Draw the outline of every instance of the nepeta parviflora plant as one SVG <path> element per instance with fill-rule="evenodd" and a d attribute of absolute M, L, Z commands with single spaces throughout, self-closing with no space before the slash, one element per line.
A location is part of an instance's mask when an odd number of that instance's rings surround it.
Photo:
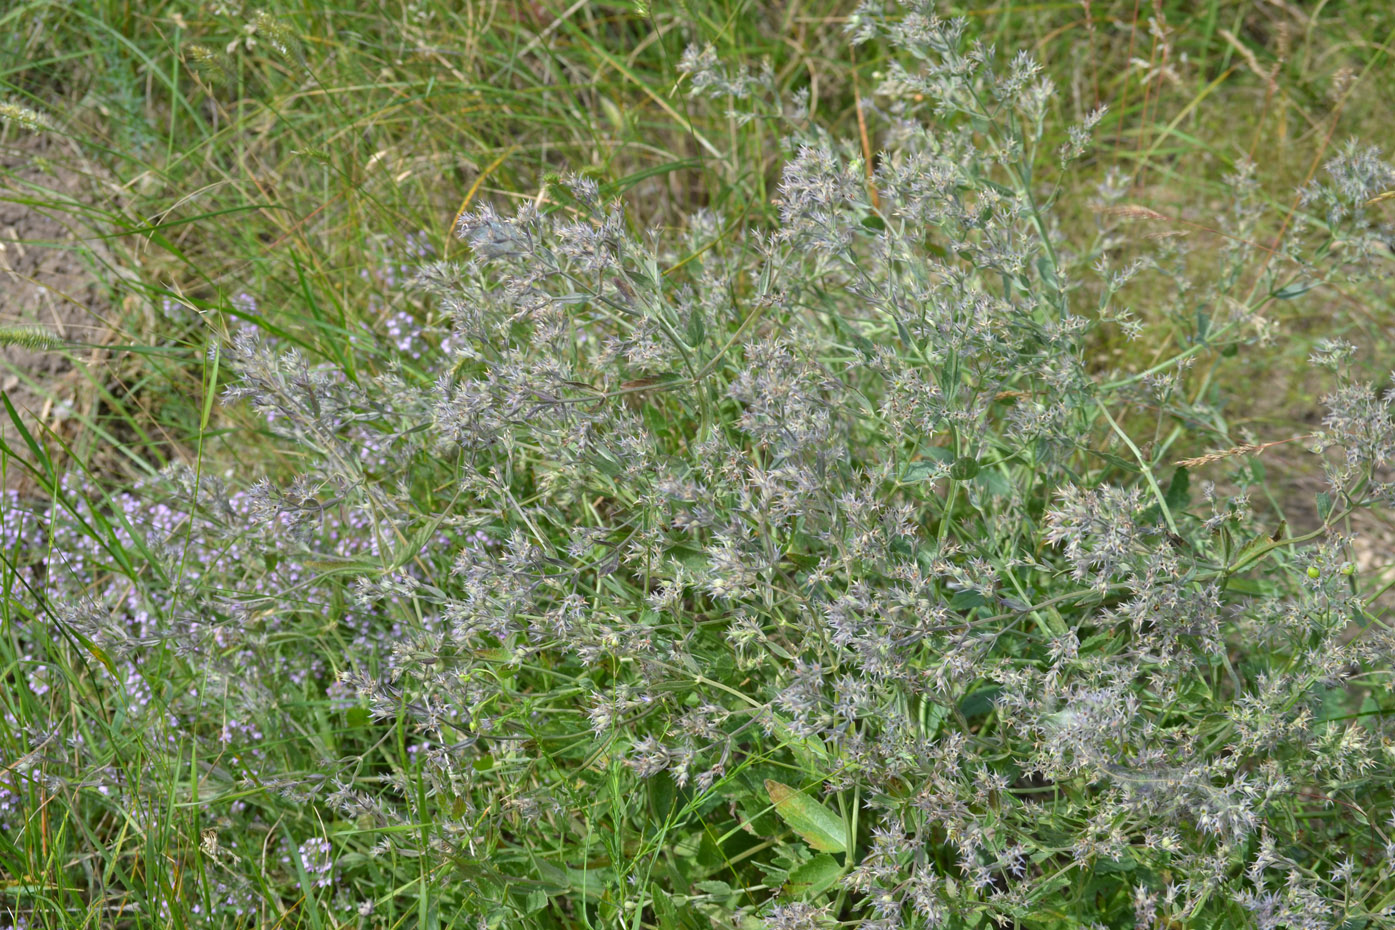
<path fill-rule="evenodd" d="M 234 499 L 221 484 L 182 472 L 169 494 L 185 506 L 158 557 L 169 593 L 144 610 L 126 602 L 64 615 L 73 632 L 118 658 L 173 646 L 211 685 L 177 705 L 171 727 L 239 749 L 208 776 L 243 805 L 229 819 L 269 822 L 281 796 L 298 802 L 281 874 L 251 876 L 252 852 L 225 853 L 205 879 L 248 890 L 209 905 L 227 925 L 259 894 L 331 894 L 354 920 L 386 920 L 396 898 L 364 899 L 354 889 L 417 887 L 407 915 L 464 914 L 486 927 L 774 928 L 1385 926 L 1395 920 L 1392 736 L 1382 708 L 1395 644 L 1374 590 L 1351 569 L 1347 516 L 1392 503 L 1393 395 L 1345 377 L 1353 348 L 1333 340 L 1313 360 L 1337 369 L 1326 420 L 1310 441 L 1326 472 L 1317 528 L 1299 533 L 1263 522 L 1247 505 L 1254 472 L 1241 455 L 1203 460 L 1229 491 L 1173 465 L 1175 446 L 1234 447 L 1223 416 L 1191 374 L 1273 334 L 1264 309 L 1335 278 L 1361 280 L 1392 236 L 1363 205 L 1395 182 L 1379 154 L 1351 145 L 1300 196 L 1302 210 L 1273 251 L 1252 244 L 1266 213 L 1245 164 L 1236 171 L 1225 247 L 1198 257 L 1171 239 L 1127 261 L 1129 223 L 1150 212 L 1125 203 L 1122 178 L 1102 182 L 1095 237 L 1071 242 L 1052 221 L 1063 173 L 1080 169 L 1099 110 L 1046 147 L 1054 91 L 1027 54 L 1002 57 L 920 3 L 891 16 L 869 4 L 850 20 L 850 37 L 895 51 L 866 109 L 882 149 L 870 169 L 858 144 L 830 137 L 771 85 L 696 48 L 684 57 L 697 105 L 730 106 L 780 128 L 787 148 L 773 229 L 748 228 L 711 211 L 696 214 L 679 233 L 638 229 L 593 179 L 570 175 L 509 216 L 484 206 L 458 221 L 468 259 L 425 263 L 416 279 L 442 314 L 429 380 L 415 363 L 348 371 L 315 364 L 248 329 L 225 347 L 241 379 L 232 391 L 308 462 L 294 479 L 262 480 Z M 304 667 L 304 694 L 322 716 L 324 758 L 314 772 L 285 770 L 277 741 L 214 727 L 216 718 L 304 732 L 274 681 L 238 671 L 249 657 Z M 1138 374 L 1099 371 L 1087 349 L 1102 330 L 1151 337 L 1124 297 L 1160 307 L 1182 348 Z"/>

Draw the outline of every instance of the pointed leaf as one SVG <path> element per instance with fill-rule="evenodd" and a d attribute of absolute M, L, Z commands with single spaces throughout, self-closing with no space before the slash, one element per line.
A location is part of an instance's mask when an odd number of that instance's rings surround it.
<path fill-rule="evenodd" d="M 786 893 L 798 897 L 815 897 L 832 887 L 843 873 L 843 869 L 832 856 L 825 854 L 810 859 L 789 872 L 788 881 L 785 887 Z"/>
<path fill-rule="evenodd" d="M 1321 285 L 1322 281 L 1294 282 L 1272 292 L 1271 296 L 1278 300 L 1291 300 Z"/>
<path fill-rule="evenodd" d="M 827 853 L 846 852 L 846 835 L 842 819 L 805 793 L 782 783 L 772 780 L 765 780 L 765 787 L 777 812 L 789 827 L 817 851 Z"/>
<path fill-rule="evenodd" d="M 1180 512 L 1186 509 L 1190 500 L 1189 488 L 1190 482 L 1189 471 L 1184 467 L 1177 467 L 1165 495 L 1165 500 L 1169 509 L 1174 512 Z"/>

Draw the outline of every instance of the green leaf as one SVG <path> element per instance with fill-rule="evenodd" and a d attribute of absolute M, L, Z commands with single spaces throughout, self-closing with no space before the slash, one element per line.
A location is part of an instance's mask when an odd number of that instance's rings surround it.
<path fill-rule="evenodd" d="M 1002 690 L 1001 686 L 990 686 L 968 695 L 960 701 L 960 712 L 966 719 L 972 719 L 990 712 L 994 706 L 994 701 Z"/>
<path fill-rule="evenodd" d="M 106 668 L 109 673 L 115 677 L 119 674 L 113 662 L 101 648 L 84 637 L 78 636 L 79 640 L 89 652 L 95 658 Z"/>
<path fill-rule="evenodd" d="M 1184 467 L 1179 467 L 1174 471 L 1173 476 L 1165 495 L 1165 500 L 1169 510 L 1175 514 L 1186 509 L 1190 499 L 1189 492 L 1190 481 L 1188 469 Z"/>
<path fill-rule="evenodd" d="M 719 898 L 725 899 L 732 896 L 733 890 L 727 882 L 719 880 L 704 880 L 695 883 L 695 887 L 701 891 Z"/>
<path fill-rule="evenodd" d="M 1288 300 L 1296 298 L 1321 285 L 1323 281 L 1312 281 L 1308 282 L 1296 282 L 1285 286 L 1271 293 L 1271 297 L 1278 300 Z"/>
<path fill-rule="evenodd" d="M 683 546 L 676 546 L 665 553 L 666 557 L 676 561 L 687 569 L 701 571 L 705 571 L 708 567 L 708 556 L 704 551 Z"/>
<path fill-rule="evenodd" d="M 829 762 L 829 751 L 817 734 L 802 736 L 796 735 L 790 728 L 787 722 L 777 715 L 774 720 L 776 735 L 795 755 L 799 763 L 805 767 L 816 768 Z"/>
<path fill-rule="evenodd" d="M 600 198 L 604 201 L 611 200 L 646 180 L 653 177 L 687 170 L 698 167 L 703 163 L 699 158 L 689 158 L 670 161 L 644 168 L 626 176 L 604 184 L 599 185 Z"/>
<path fill-rule="evenodd" d="M 790 895 L 800 897 L 814 897 L 829 889 L 843 873 L 843 869 L 831 855 L 824 854 L 815 857 L 793 869 L 789 874 L 785 890 Z"/>
<path fill-rule="evenodd" d="M 1112 859 L 1102 858 L 1097 860 L 1094 867 L 1096 872 L 1104 874 L 1130 872 L 1136 870 L 1137 865 L 1129 856 L 1121 859 Z"/>
<path fill-rule="evenodd" d="M 671 776 L 666 772 L 662 772 L 648 780 L 648 791 L 652 814 L 660 823 L 667 820 L 675 805 L 677 798 L 677 787 Z"/>
<path fill-rule="evenodd" d="M 943 721 L 948 718 L 950 711 L 949 706 L 944 704 L 931 703 L 924 715 L 924 724 L 923 729 L 926 736 L 931 739 L 936 735 Z"/>
<path fill-rule="evenodd" d="M 815 850 L 825 853 L 838 853 L 846 851 L 846 835 L 842 819 L 805 793 L 775 780 L 765 780 L 765 788 L 777 812 L 787 825 Z"/>
<path fill-rule="evenodd" d="M 950 473 L 951 478 L 961 481 L 966 481 L 972 479 L 978 474 L 980 467 L 979 462 L 973 457 L 959 457 L 951 466 Z"/>
<path fill-rule="evenodd" d="M 761 836 L 769 836 L 775 834 L 780 828 L 779 821 L 768 805 L 763 803 L 758 792 L 741 798 L 736 802 L 743 825 L 749 832 Z"/>
<path fill-rule="evenodd" d="M 678 912 L 669 895 L 660 887 L 654 884 L 651 888 L 652 906 L 658 926 L 661 930 L 677 930 L 679 923 Z"/>
<path fill-rule="evenodd" d="M 1330 495 L 1326 492 L 1321 492 L 1317 493 L 1316 506 L 1319 518 L 1322 522 L 1326 523 L 1332 511 L 1332 500 Z"/>
<path fill-rule="evenodd" d="M 1100 450 L 1085 448 L 1084 451 L 1118 468 L 1130 473 L 1139 471 L 1137 462 L 1126 459 L 1111 453 Z"/>
<path fill-rule="evenodd" d="M 590 461 L 594 464 L 598 471 L 609 477 L 614 477 L 620 474 L 624 470 L 624 466 L 603 451 L 597 449 L 594 455 L 590 457 Z"/>
<path fill-rule="evenodd" d="M 1233 577 L 1226 582 L 1226 591 L 1262 598 L 1275 597 L 1279 590 L 1275 583 L 1259 579 L 1253 579 Z"/>
<path fill-rule="evenodd" d="M 958 610 L 966 610 L 981 606 L 987 603 L 986 599 L 978 592 L 973 590 L 963 590 L 955 593 L 950 602 L 951 609 Z"/>
<path fill-rule="evenodd" d="M 913 483 L 927 480 L 931 475 L 935 469 L 934 463 L 918 461 L 909 464 L 901 480 L 904 483 Z"/>
<path fill-rule="evenodd" d="M 416 558 L 419 553 L 431 543 L 439 528 L 449 514 L 449 508 L 440 514 L 418 527 L 404 543 L 399 551 L 394 554 L 391 566 L 392 570 L 400 569 Z"/>
<path fill-rule="evenodd" d="M 990 468 L 979 473 L 974 480 L 986 493 L 993 497 L 1007 497 L 1011 495 L 1013 488 L 1010 480 L 998 470 Z"/>
<path fill-rule="evenodd" d="M 206 432 L 210 419 L 212 406 L 217 394 L 217 389 L 221 354 L 216 344 L 212 346 L 211 361 L 211 370 L 209 374 L 200 421 L 200 433 Z"/>
<path fill-rule="evenodd" d="M 48 455 L 31 434 L 10 400 L 8 392 L 0 393 L 0 398 L 11 421 L 35 458 L 43 466 L 44 475 L 48 480 L 48 487 L 54 487 L 57 483 L 57 477 L 52 463 Z"/>
<path fill-rule="evenodd" d="M 705 325 L 701 314 L 695 306 L 690 313 L 687 324 L 687 340 L 690 347 L 697 348 L 701 346 L 705 337 Z"/>
<path fill-rule="evenodd" d="M 921 448 L 922 459 L 909 463 L 901 480 L 904 484 L 926 480 L 937 470 L 937 463 L 953 463 L 955 458 L 953 450 L 943 446 L 927 445 Z"/>
<path fill-rule="evenodd" d="M 1231 565 L 1248 567 L 1247 564 L 1252 556 L 1259 551 L 1269 548 L 1272 541 L 1263 534 L 1250 540 L 1241 547 L 1232 561 Z"/>

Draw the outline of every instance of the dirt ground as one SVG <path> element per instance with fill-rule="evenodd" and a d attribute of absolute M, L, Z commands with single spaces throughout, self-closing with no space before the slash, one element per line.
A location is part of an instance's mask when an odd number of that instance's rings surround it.
<path fill-rule="evenodd" d="M 67 351 L 36 352 L 12 346 L 0 347 L 0 386 L 34 435 L 45 438 L 51 456 L 62 452 L 53 435 L 67 438 L 95 401 L 94 377 L 105 353 L 98 347 L 110 340 L 108 321 L 112 319 L 111 284 L 124 276 L 100 236 L 91 206 L 110 202 L 113 187 L 103 183 L 100 169 L 81 157 L 75 146 L 56 134 L 12 132 L 0 136 L 0 326 L 41 325 L 69 341 L 86 344 Z M 0 436 L 10 448 L 24 449 L 23 441 L 10 419 L 0 409 Z M 6 463 L 4 487 L 22 490 L 32 486 L 22 469 Z"/>

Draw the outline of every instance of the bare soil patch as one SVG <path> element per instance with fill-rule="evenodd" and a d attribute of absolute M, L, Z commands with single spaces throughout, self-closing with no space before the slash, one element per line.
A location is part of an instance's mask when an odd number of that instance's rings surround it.
<path fill-rule="evenodd" d="M 92 373 L 106 358 L 100 346 L 109 341 L 113 286 L 122 276 L 96 226 L 93 207 L 113 195 L 99 168 L 84 157 L 70 141 L 49 132 L 0 135 L 0 325 L 41 325 L 67 340 L 94 346 L 61 352 L 0 347 L 0 387 L 36 437 L 45 437 L 50 456 L 62 451 L 53 434 L 69 441 L 97 399 Z M 23 441 L 9 417 L 0 410 L 0 437 L 13 449 L 24 449 Z M 11 464 L 6 468 L 5 487 L 22 490 L 32 486 L 21 469 Z"/>

